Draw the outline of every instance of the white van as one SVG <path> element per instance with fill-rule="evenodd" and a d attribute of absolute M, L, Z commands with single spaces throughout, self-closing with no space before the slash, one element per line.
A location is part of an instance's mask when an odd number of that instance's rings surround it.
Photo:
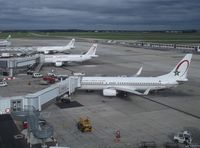
<path fill-rule="evenodd" d="M 54 73 L 49 72 L 47 75 L 49 76 L 56 77 L 56 74 Z"/>
<path fill-rule="evenodd" d="M 43 75 L 39 73 L 33 73 L 32 77 L 35 78 L 39 78 L 43 77 Z"/>
<path fill-rule="evenodd" d="M 4 87 L 8 85 L 6 81 L 0 81 L 0 87 Z"/>

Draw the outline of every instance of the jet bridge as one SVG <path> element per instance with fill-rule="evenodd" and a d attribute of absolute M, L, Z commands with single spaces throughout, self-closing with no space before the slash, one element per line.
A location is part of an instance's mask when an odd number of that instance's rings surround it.
<path fill-rule="evenodd" d="M 41 111 L 44 106 L 49 102 L 58 98 L 66 94 L 70 95 L 75 92 L 76 88 L 80 87 L 81 83 L 81 77 L 79 76 L 71 76 L 68 78 L 58 83 L 54 84 L 47 88 L 32 94 L 28 94 L 24 96 L 4 97 L 6 98 L 0 97 L 0 114 L 10 113 L 11 109 L 14 111 L 19 111 L 25 107 L 23 106 L 33 106 L 36 110 Z"/>
<path fill-rule="evenodd" d="M 4 51 L 8 52 L 13 51 L 25 52 L 32 51 L 36 51 L 36 48 L 38 47 L 2 47 L 1 46 L 0 51 Z"/>
<path fill-rule="evenodd" d="M 23 68 L 23 66 L 26 70 L 27 68 L 27 66 L 39 63 L 41 63 L 40 60 L 40 55 L 36 55 L 32 56 L 22 57 L 4 58 L 0 58 L 0 70 L 4 72 L 9 73 L 9 76 L 14 76 L 15 73 L 17 73 L 17 69 Z"/>

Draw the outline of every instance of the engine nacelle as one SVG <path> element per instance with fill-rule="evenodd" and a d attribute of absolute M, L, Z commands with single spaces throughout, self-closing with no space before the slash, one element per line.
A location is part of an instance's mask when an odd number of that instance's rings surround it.
<path fill-rule="evenodd" d="M 116 96 L 117 95 L 117 91 L 114 89 L 104 89 L 103 91 L 103 95 L 106 96 Z"/>
<path fill-rule="evenodd" d="M 63 65 L 63 62 L 59 61 L 57 61 L 56 63 L 55 61 L 55 66 L 59 67 Z"/>

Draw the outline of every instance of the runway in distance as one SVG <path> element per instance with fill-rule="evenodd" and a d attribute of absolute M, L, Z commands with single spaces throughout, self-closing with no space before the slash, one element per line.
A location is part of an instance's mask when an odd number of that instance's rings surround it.
<path fill-rule="evenodd" d="M 97 45 L 98 44 L 93 44 L 91 48 L 84 54 L 80 55 L 74 55 L 76 54 L 72 55 L 44 55 L 44 59 L 45 63 L 54 63 L 56 67 L 57 66 L 61 66 L 66 62 L 81 62 L 89 60 L 93 58 L 98 57 L 98 55 L 96 55 Z"/>
<path fill-rule="evenodd" d="M 186 54 L 186 55 L 175 67 L 172 71 L 167 74 L 155 77 L 137 77 L 139 76 L 141 72 L 141 67 L 140 69 L 135 76 L 127 77 L 82 77 L 81 85 L 80 89 L 89 90 L 103 90 L 103 95 L 106 96 L 116 96 L 121 93 L 123 94 L 132 93 L 138 95 L 148 95 L 150 91 L 157 90 L 165 89 L 175 87 L 184 82 L 188 81 L 187 76 L 188 70 L 191 62 L 192 54 Z"/>
<path fill-rule="evenodd" d="M 1 40 L 0 43 L 0 47 L 6 47 L 11 45 L 11 40 L 10 42 L 11 35 L 9 35 L 5 40 Z"/>
<path fill-rule="evenodd" d="M 37 52 L 41 52 L 45 54 L 49 54 L 51 52 L 63 52 L 67 50 L 69 50 L 75 48 L 75 47 L 74 43 L 75 45 L 75 39 L 73 39 L 65 46 L 51 46 L 37 47 L 36 50 Z"/>

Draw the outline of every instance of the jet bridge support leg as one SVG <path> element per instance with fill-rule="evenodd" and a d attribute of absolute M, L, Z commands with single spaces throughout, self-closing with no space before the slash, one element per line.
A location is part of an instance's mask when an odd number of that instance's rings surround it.
<path fill-rule="evenodd" d="M 70 103 L 72 98 L 71 99 L 71 94 L 68 92 L 62 96 L 60 100 L 62 101 L 60 102 L 66 103 Z"/>
<path fill-rule="evenodd" d="M 11 68 L 9 70 L 9 76 L 12 77 L 14 76 L 14 70 L 15 69 Z"/>
<path fill-rule="evenodd" d="M 70 103 L 72 100 L 72 96 L 76 89 L 76 88 L 80 87 L 81 83 L 81 77 L 79 76 L 70 76 L 68 79 L 68 85 L 67 83 L 68 90 L 65 94 L 60 97 L 61 98 L 61 102 L 68 103 Z"/>

